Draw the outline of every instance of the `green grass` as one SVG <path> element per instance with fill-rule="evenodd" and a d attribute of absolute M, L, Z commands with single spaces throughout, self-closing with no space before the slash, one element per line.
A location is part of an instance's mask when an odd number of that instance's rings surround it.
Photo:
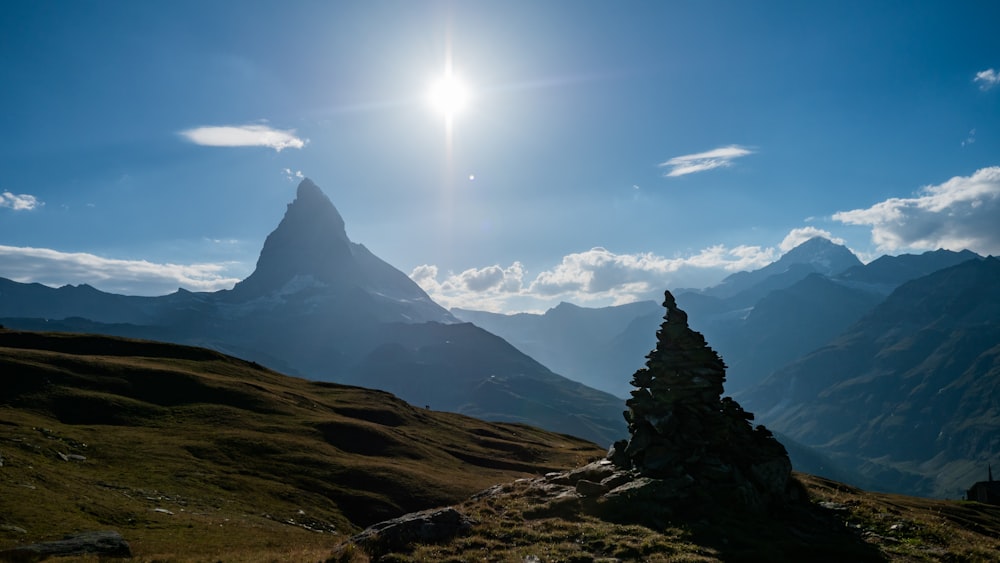
<path fill-rule="evenodd" d="M 964 502 L 936 500 L 866 492 L 811 475 L 795 474 L 811 496 L 808 503 L 766 516 L 730 514 L 690 521 L 677 521 L 657 530 L 641 525 L 609 522 L 580 510 L 560 509 L 524 481 L 503 485 L 501 494 L 464 502 L 457 507 L 478 522 L 469 534 L 441 544 L 412 546 L 409 551 L 383 555 L 381 561 L 407 562 L 430 561 L 454 562 L 465 561 L 509 562 L 536 561 L 585 563 L 619 561 L 668 562 L 862 562 L 866 561 L 933 562 L 992 562 L 1000 551 L 1000 507 Z M 357 563 L 370 560 L 360 548 L 349 544 L 342 546 L 336 561 Z"/>
<path fill-rule="evenodd" d="M 515 424 L 493 424 L 454 414 L 413 407 L 387 393 L 288 377 L 237 359 L 201 349 L 113 338 L 0 331 L 0 549 L 88 530 L 118 529 L 140 560 L 213 559 L 254 561 L 262 554 L 323 552 L 366 525 L 410 511 L 457 502 L 474 492 L 500 482 L 586 462 L 604 453 L 596 444 Z M 264 559 L 291 560 L 301 557 L 263 555 Z M 60 455 L 86 457 L 81 461 L 64 461 Z"/>
<path fill-rule="evenodd" d="M 764 518 L 733 514 L 692 521 L 677 521 L 657 529 L 625 522 L 610 522 L 537 494 L 523 478 L 576 467 L 603 455 L 603 449 L 582 440 L 515 424 L 497 424 L 411 406 L 386 393 L 288 377 L 243 361 L 202 349 L 113 338 L 0 331 L 0 549 L 90 530 L 117 529 L 131 545 L 137 561 L 337 561 L 363 563 L 374 559 L 346 540 L 366 525 L 413 510 L 452 504 L 478 522 L 469 534 L 441 544 L 413 546 L 408 552 L 384 554 L 383 561 L 611 562 L 816 561 L 994 562 L 1000 549 L 1000 507 L 866 492 L 821 478 L 797 474 L 812 499 L 808 504 Z M 469 496 L 500 482 L 502 493 L 473 500 Z"/>

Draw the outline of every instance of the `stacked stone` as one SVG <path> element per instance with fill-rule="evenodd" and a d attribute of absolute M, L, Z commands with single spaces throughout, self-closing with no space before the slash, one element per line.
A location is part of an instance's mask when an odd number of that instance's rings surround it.
<path fill-rule="evenodd" d="M 629 470 L 645 478 L 689 484 L 688 490 L 678 497 L 696 497 L 706 501 L 722 495 L 745 507 L 762 508 L 776 500 L 786 500 L 789 496 L 791 465 L 784 447 L 762 426 L 752 428 L 753 415 L 745 411 L 731 398 L 722 398 L 726 366 L 700 333 L 690 330 L 686 313 L 678 307 L 669 290 L 665 295 L 666 318 L 657 334 L 657 346 L 647 357 L 646 366 L 635 373 L 631 382 L 635 388 L 626 404 L 628 409 L 624 414 L 629 426 L 630 439 L 617 442 L 609 453 L 609 458 L 619 468 Z"/>

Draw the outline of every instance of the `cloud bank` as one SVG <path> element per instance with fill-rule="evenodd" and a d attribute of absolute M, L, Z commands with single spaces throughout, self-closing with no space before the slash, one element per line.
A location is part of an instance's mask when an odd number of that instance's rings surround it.
<path fill-rule="evenodd" d="M 979 84 L 980 89 L 986 91 L 1000 84 L 1000 74 L 992 68 L 989 68 L 976 74 L 973 80 Z"/>
<path fill-rule="evenodd" d="M 181 287 L 193 291 L 212 291 L 230 288 L 240 279 L 225 275 L 234 265 L 230 263 L 212 264 L 161 264 L 140 260 L 110 259 L 86 253 L 69 253 L 41 248 L 0 246 L 0 270 L 4 277 L 23 283 L 33 282 L 56 287 L 68 284 L 88 284 L 104 291 L 129 295 L 162 295 L 170 293 Z"/>
<path fill-rule="evenodd" d="M 307 142 L 295 135 L 295 131 L 274 129 L 264 125 L 243 125 L 241 126 L 207 126 L 195 128 L 179 132 L 184 137 L 196 144 L 205 146 L 230 147 L 262 146 L 271 148 L 278 152 L 287 148 L 302 149 Z"/>
<path fill-rule="evenodd" d="M 923 251 L 941 248 L 954 250 L 969 249 L 981 254 L 1000 255 L 1000 167 L 982 168 L 969 177 L 957 176 L 939 185 L 925 186 L 912 198 L 891 198 L 867 208 L 840 212 L 833 215 L 833 219 L 846 224 L 869 226 L 873 243 L 884 253 L 908 250 Z"/>
<path fill-rule="evenodd" d="M 729 167 L 735 159 L 752 154 L 754 152 L 738 145 L 731 145 L 700 153 L 678 156 L 659 164 L 659 166 L 669 168 L 669 171 L 663 175 L 667 177 L 676 177 L 723 167 Z"/>
<path fill-rule="evenodd" d="M 601 247 L 567 255 L 553 268 L 541 272 L 528 282 L 524 265 L 517 261 L 506 267 L 495 265 L 442 275 L 435 265 L 423 265 L 414 269 L 409 276 L 439 303 L 446 307 L 459 307 L 495 311 L 520 310 L 542 310 L 561 299 L 584 305 L 622 304 L 645 299 L 659 299 L 667 287 L 703 286 L 720 281 L 729 272 L 760 268 L 777 258 L 776 249 L 753 246 L 740 246 L 729 248 L 719 244 L 686 257 L 665 258 L 652 253 L 618 254 Z"/>
<path fill-rule="evenodd" d="M 34 196 L 27 194 L 14 194 L 8 191 L 0 192 L 0 208 L 9 208 L 15 211 L 32 210 L 44 204 Z"/>

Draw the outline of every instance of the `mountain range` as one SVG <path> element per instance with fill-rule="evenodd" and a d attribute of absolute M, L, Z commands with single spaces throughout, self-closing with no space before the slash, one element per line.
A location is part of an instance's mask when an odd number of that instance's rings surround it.
<path fill-rule="evenodd" d="M 850 328 L 828 344 L 781 368 L 740 397 L 771 427 L 797 441 L 825 452 L 843 465 L 855 467 L 873 488 L 906 491 L 927 496 L 960 498 L 969 484 L 980 479 L 984 469 L 1000 455 L 1000 264 L 1000 260 L 990 257 L 963 263 L 905 283 Z"/>
<path fill-rule="evenodd" d="M 1000 452 L 996 429 L 1000 413 L 985 406 L 1000 396 L 992 348 L 1000 344 L 1000 315 L 994 313 L 1000 293 L 992 277 L 994 260 L 966 251 L 937 250 L 919 255 L 884 256 L 864 265 L 845 247 L 817 237 L 797 247 L 766 268 L 730 276 L 717 287 L 679 292 L 676 299 L 690 315 L 691 325 L 702 333 L 728 364 L 726 389 L 776 433 L 787 447 L 797 469 L 833 477 L 878 490 L 956 498 Z M 638 368 L 636 353 L 656 330 L 660 310 L 653 302 L 587 310 L 564 303 L 542 314 L 499 315 L 453 308 L 454 316 L 479 324 L 563 373 L 621 397 L 631 390 L 615 376 Z M 932 401 L 925 392 L 948 388 Z M 934 316 L 916 314 L 933 303 Z M 924 418 L 934 409 L 938 414 L 933 423 Z M 912 427 L 910 434 L 889 430 Z"/>
<path fill-rule="evenodd" d="M 594 310 L 564 303 L 542 314 L 508 315 L 440 307 L 407 276 L 348 238 L 344 221 L 328 197 L 312 182 L 304 179 L 278 227 L 266 239 L 254 272 L 230 290 L 208 293 L 179 292 L 157 298 L 112 295 L 84 285 L 55 288 L 0 279 L 0 322 L 9 327 L 109 334 L 204 346 L 310 379 L 384 389 L 417 406 L 466 414 L 485 419 L 525 423 L 607 444 L 625 435 L 621 398 L 631 391 L 628 381 L 654 343 L 663 308 L 651 301 Z M 887 491 L 954 497 L 998 452 L 996 403 L 998 326 L 995 260 L 964 251 L 939 250 L 918 255 L 885 256 L 864 265 L 849 249 L 823 238 L 813 238 L 758 271 L 734 273 L 716 287 L 674 292 L 693 329 L 702 333 L 728 364 L 726 388 L 784 440 L 796 468 Z"/>
<path fill-rule="evenodd" d="M 143 338 L 208 347 L 284 371 L 318 380 L 355 384 L 387 390 L 412 403 L 441 410 L 473 414 L 495 420 L 527 423 L 579 436 L 607 445 L 625 434 L 621 400 L 558 375 L 494 335 L 470 323 L 461 322 L 437 304 L 407 276 L 347 237 L 344 221 L 328 197 L 311 180 L 303 180 L 278 227 L 266 238 L 254 272 L 232 289 L 209 293 L 178 292 L 158 298 L 112 295 L 87 286 L 50 287 L 0 280 L 0 322 L 9 327 L 55 330 L 74 330 Z"/>

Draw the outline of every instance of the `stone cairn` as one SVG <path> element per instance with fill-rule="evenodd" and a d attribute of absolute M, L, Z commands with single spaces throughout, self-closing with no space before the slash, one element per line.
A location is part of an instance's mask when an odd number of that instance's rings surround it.
<path fill-rule="evenodd" d="M 764 426 L 751 426 L 752 416 L 730 397 L 722 398 L 726 366 L 716 352 L 707 345 L 703 336 L 689 328 L 686 313 L 678 308 L 669 290 L 665 295 L 666 318 L 659 331 L 656 348 L 647 355 L 646 367 L 634 372 L 632 398 L 626 401 L 630 439 L 617 441 L 610 449 L 607 457 L 575 469 L 494 486 L 473 496 L 472 500 L 518 494 L 536 506 L 524 515 L 571 517 L 582 510 L 615 521 L 639 523 L 659 527 L 676 518 L 730 516 L 735 513 L 765 514 L 807 499 L 804 490 L 791 476 L 791 464 L 785 449 Z M 444 511 L 411 514 L 370 528 L 351 539 L 375 554 L 386 550 L 385 542 L 398 549 L 408 544 L 414 529 L 434 531 L 434 539 L 441 542 L 476 523 L 447 513 L 446 521 L 459 524 L 440 527 L 434 522 Z"/>
<path fill-rule="evenodd" d="M 795 499 L 798 491 L 791 479 L 791 465 L 786 450 L 764 426 L 751 426 L 753 415 L 745 411 L 730 397 L 722 398 L 726 366 L 700 333 L 689 328 L 687 314 L 678 307 L 672 294 L 665 292 L 665 320 L 657 334 L 656 348 L 647 355 L 646 366 L 636 371 L 630 383 L 635 387 L 624 414 L 629 426 L 630 439 L 615 442 L 607 457 L 615 467 L 659 484 L 658 489 L 669 488 L 675 501 L 702 501 L 721 506 L 759 511 Z"/>
<path fill-rule="evenodd" d="M 473 498 L 519 493 L 536 501 L 535 515 L 571 516 L 581 510 L 615 521 L 638 523 L 659 527 L 677 518 L 728 517 L 735 513 L 767 514 L 807 499 L 803 487 L 791 477 L 791 464 L 785 449 L 764 426 L 751 426 L 752 416 L 730 397 L 722 398 L 726 367 L 718 354 L 707 345 L 702 335 L 689 328 L 686 313 L 678 308 L 672 294 L 665 293 L 666 318 L 657 334 L 657 346 L 647 357 L 646 367 L 636 371 L 631 382 L 635 387 L 624 414 L 629 425 L 630 439 L 615 442 L 605 458 L 569 471 L 550 473 L 541 478 L 521 480 L 487 490 Z"/>

